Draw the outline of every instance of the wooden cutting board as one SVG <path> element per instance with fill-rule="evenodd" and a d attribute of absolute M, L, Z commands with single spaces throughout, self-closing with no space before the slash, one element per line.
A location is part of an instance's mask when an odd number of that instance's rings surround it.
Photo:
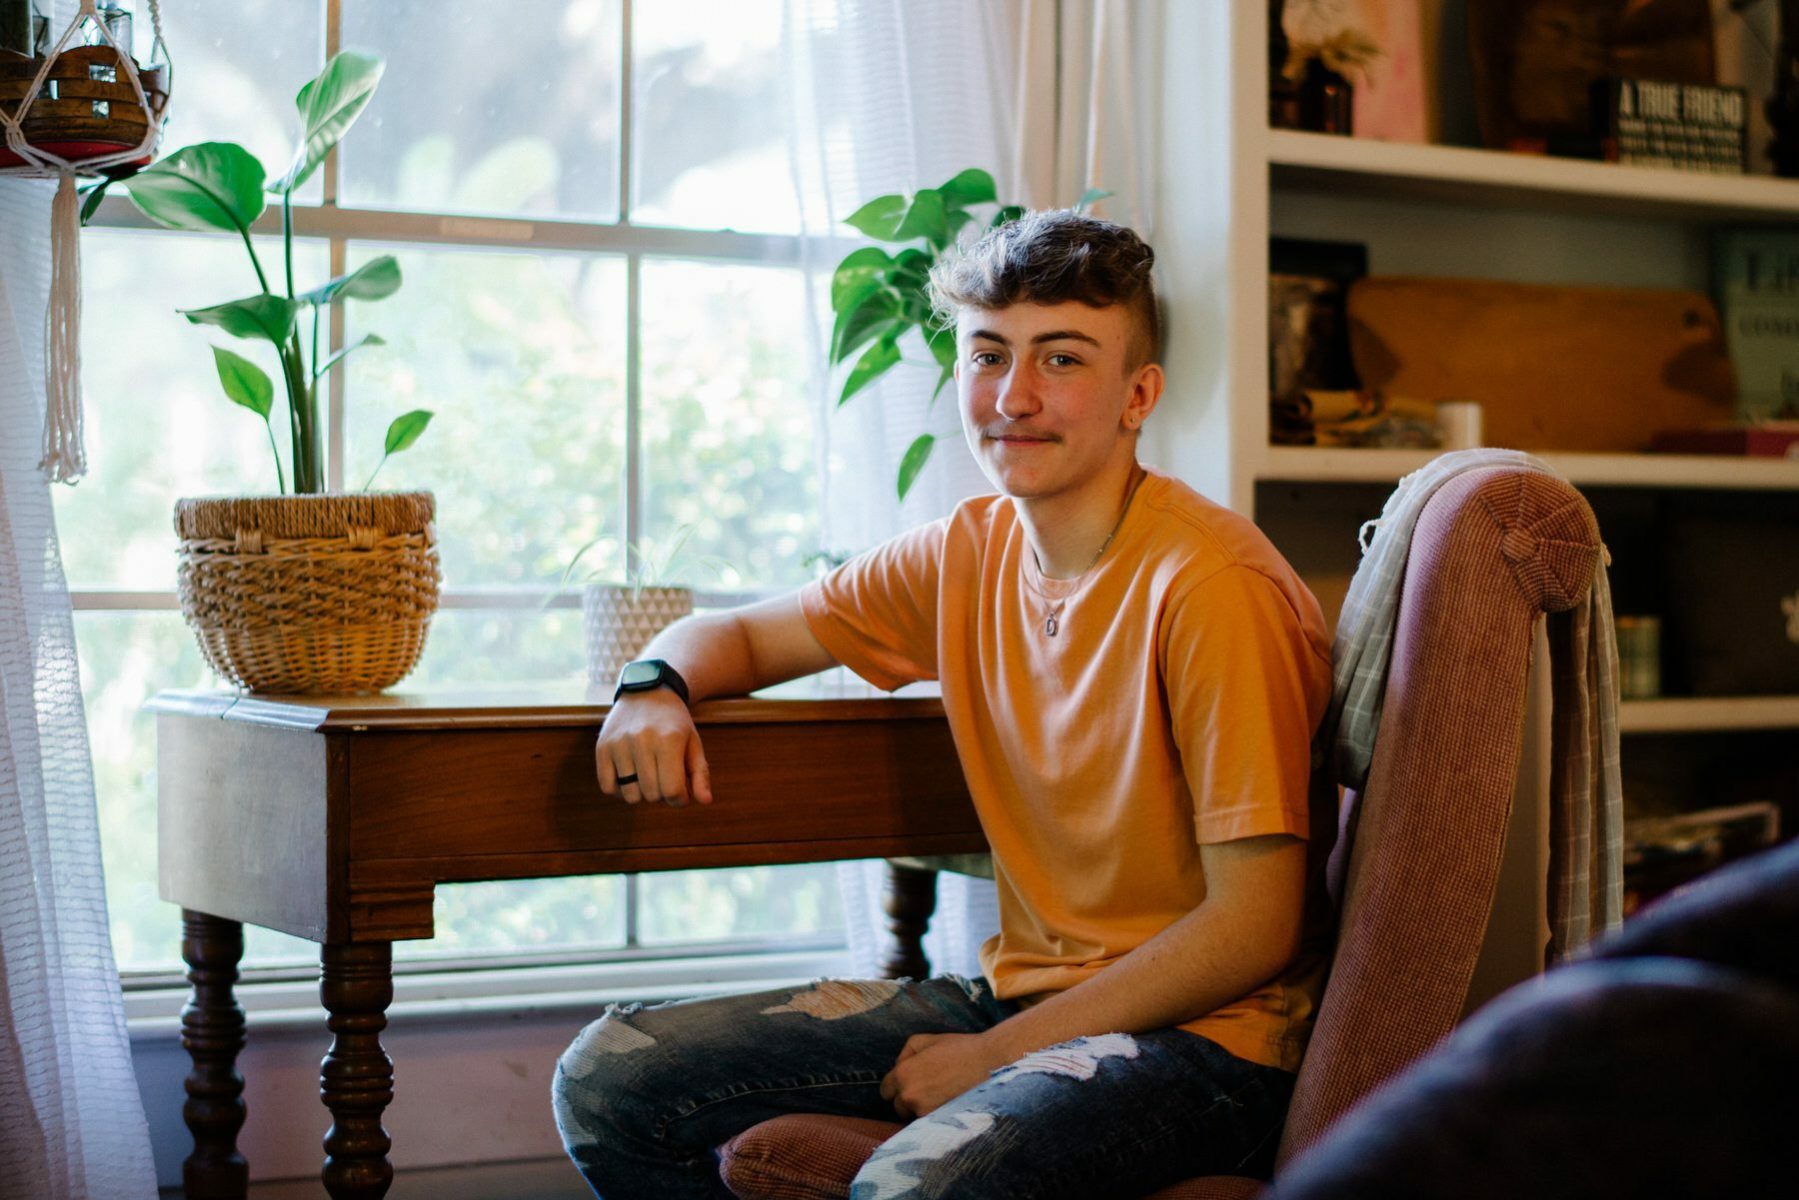
<path fill-rule="evenodd" d="M 1616 452 L 1645 451 L 1654 431 L 1731 419 L 1735 412 L 1736 383 L 1718 315 L 1708 296 L 1692 291 L 1534 285 L 1492 281 L 1375 276 L 1354 282 L 1347 297 L 1352 357 L 1363 387 L 1421 401 L 1474 400 L 1484 405 L 1485 444 L 1517 449 Z"/>

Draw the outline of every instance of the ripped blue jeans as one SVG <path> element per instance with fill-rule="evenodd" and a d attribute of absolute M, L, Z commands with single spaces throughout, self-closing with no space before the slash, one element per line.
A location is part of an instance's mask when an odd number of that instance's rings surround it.
<path fill-rule="evenodd" d="M 559 1061 L 553 1088 L 555 1114 L 566 1148 L 597 1196 L 605 1200 L 697 1200 L 730 1196 L 719 1181 L 715 1148 L 763 1119 L 802 1111 L 898 1121 L 878 1088 L 912 1034 L 982 1032 L 1017 1012 L 1018 1004 L 994 999 L 988 982 L 947 975 L 920 981 L 821 981 L 807 988 L 644 1006 L 613 1006 L 581 1032 Z M 850 1200 L 1134 1198 L 1193 1175 L 1269 1173 L 1292 1086 L 1292 1074 L 1239 1059 L 1199 1035 L 1169 1028 L 1147 1034 L 1086 1037 L 1028 1055 L 915 1122 L 881 1146 L 856 1177 Z"/>

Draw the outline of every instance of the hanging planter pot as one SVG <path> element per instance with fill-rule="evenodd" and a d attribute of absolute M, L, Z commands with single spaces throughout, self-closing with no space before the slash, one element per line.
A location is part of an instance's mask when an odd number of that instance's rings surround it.
<path fill-rule="evenodd" d="M 0 175 L 58 179 L 51 211 L 52 278 L 45 344 L 46 408 L 40 470 L 49 482 L 76 483 L 86 472 L 79 367 L 80 279 L 78 177 L 114 179 L 133 175 L 154 157 L 168 103 L 169 61 L 162 33 L 158 0 L 146 0 L 154 35 L 150 66 L 141 69 L 130 53 L 131 16 L 109 0 L 79 0 L 74 20 L 50 42 L 48 23 L 36 16 L 29 0 L 0 0 Z M 90 199 L 104 195 L 103 182 Z"/>
<path fill-rule="evenodd" d="M 254 692 L 364 694 L 390 688 L 413 669 L 423 651 L 429 618 L 436 609 L 441 580 L 434 525 L 434 498 L 430 491 L 183 499 L 176 506 L 179 605 L 209 664 L 220 675 Z"/>
<path fill-rule="evenodd" d="M 141 103 L 120 51 L 104 44 L 76 46 L 57 55 L 45 72 L 43 59 L 0 52 L 0 110 L 21 113 L 20 134 L 31 149 L 75 165 L 143 147 L 134 158 L 102 168 L 105 174 L 124 175 L 151 162 L 168 100 L 167 72 L 165 66 L 133 67 L 144 97 Z M 0 169 L 32 165 L 10 146 L 0 146 Z M 44 77 L 33 94 L 41 70 Z"/>
<path fill-rule="evenodd" d="M 657 632 L 693 612 L 693 590 L 678 586 L 656 586 L 632 587 L 627 585 L 590 583 L 583 588 L 583 622 L 587 655 L 588 680 L 591 685 L 611 688 L 625 664 L 639 658 Z"/>

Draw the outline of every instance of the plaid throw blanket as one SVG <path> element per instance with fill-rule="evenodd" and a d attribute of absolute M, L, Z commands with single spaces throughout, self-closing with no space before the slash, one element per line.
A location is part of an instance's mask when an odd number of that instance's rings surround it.
<path fill-rule="evenodd" d="M 1622 913 L 1622 808 L 1617 705 L 1617 657 L 1605 553 L 1600 554 L 1589 595 L 1566 622 L 1552 622 L 1553 712 L 1549 882 L 1550 962 L 1560 961 L 1596 933 L 1618 926 Z M 1364 558 L 1352 581 L 1338 623 L 1333 650 L 1333 698 L 1313 748 L 1315 767 L 1329 762 L 1337 782 L 1359 791 L 1365 786 L 1374 751 L 1397 616 L 1400 586 L 1419 514 L 1440 485 L 1464 471 L 1499 466 L 1556 473 L 1538 458 L 1518 451 L 1476 450 L 1444 454 L 1401 480 L 1377 519 L 1364 525 L 1359 536 Z"/>

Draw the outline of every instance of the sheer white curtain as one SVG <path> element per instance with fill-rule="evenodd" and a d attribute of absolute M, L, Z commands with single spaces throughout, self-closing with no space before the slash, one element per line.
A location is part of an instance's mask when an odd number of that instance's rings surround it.
<path fill-rule="evenodd" d="M 991 490 L 961 440 L 951 388 L 930 404 L 937 367 L 904 363 L 839 410 L 834 400 L 840 380 L 823 371 L 831 323 L 827 288 L 833 267 L 859 236 L 841 220 L 874 196 L 937 185 L 970 166 L 989 170 L 1002 200 L 1037 207 L 1069 206 L 1095 185 L 1116 192 L 1098 211 L 1140 229 L 1154 208 L 1155 14 L 1129 0 L 788 0 L 785 15 L 794 174 L 802 208 L 806 267 L 812 278 L 813 392 L 826 546 L 855 553 L 914 525 L 946 515 L 960 499 Z M 944 874 L 926 951 L 935 970 L 977 973 L 975 953 L 998 919 L 991 882 Z M 841 872 L 855 971 L 871 975 L 882 945 L 881 864 L 847 864 Z M 903 505 L 895 498 L 895 466 L 912 439 L 926 431 L 941 435 L 933 457 Z M 923 347 L 907 347 L 908 356 L 928 360 Z"/>
<path fill-rule="evenodd" d="M 43 427 L 45 312 L 51 277 L 49 229 L 53 182 L 0 179 L 0 1194 L 46 1200 L 128 1200 L 156 1195 L 146 1119 L 133 1072 L 107 920 L 92 771 L 73 635 L 72 611 L 55 529 L 49 486 L 37 468 Z M 65 1 L 57 6 L 64 20 L 74 7 Z"/>

